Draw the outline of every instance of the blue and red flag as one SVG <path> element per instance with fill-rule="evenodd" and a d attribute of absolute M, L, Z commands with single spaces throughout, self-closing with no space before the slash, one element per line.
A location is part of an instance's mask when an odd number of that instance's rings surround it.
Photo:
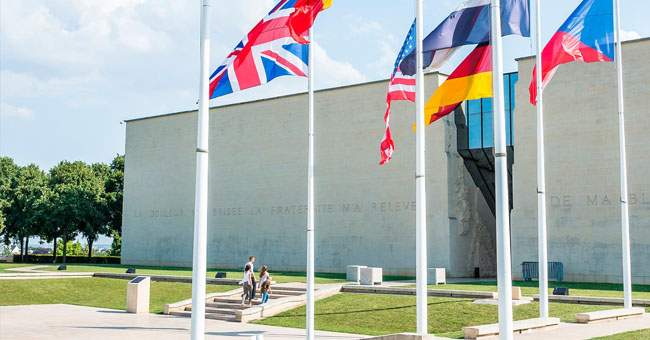
<path fill-rule="evenodd" d="M 549 83 L 559 65 L 573 61 L 594 62 L 613 62 L 615 53 L 614 44 L 613 5 L 612 0 L 584 0 L 576 9 L 549 41 L 542 51 L 542 84 L 543 88 Z M 536 67 L 535 67 L 531 84 L 529 88 L 530 96 L 530 102 L 535 106 L 537 101 L 536 74 Z"/>
<path fill-rule="evenodd" d="M 308 69 L 308 42 L 304 36 L 312 25 L 319 12 L 331 6 L 332 0 L 281 0 L 274 7 L 267 16 L 260 21 L 235 48 L 235 49 L 210 77 L 210 99 L 267 83 L 279 76 L 289 75 L 306 77 Z"/>
<path fill-rule="evenodd" d="M 380 152 L 381 160 L 380 165 L 384 164 L 392 159 L 392 154 L 394 150 L 394 144 L 391 133 L 390 128 L 391 102 L 394 100 L 408 100 L 414 102 L 416 95 L 416 80 L 414 76 L 408 76 L 403 74 L 399 66 L 404 58 L 415 49 L 416 22 L 414 21 L 409 31 L 397 58 L 389 83 L 389 87 L 387 97 L 387 107 L 384 118 L 386 125 L 386 131 L 382 139 L 380 146 Z"/>
<path fill-rule="evenodd" d="M 437 69 L 447 62 L 456 50 L 462 46 L 490 42 L 490 0 L 466 0 L 423 40 L 423 56 L 425 69 Z M 500 0 L 502 36 L 515 35 L 530 37 L 530 23 L 529 0 Z M 415 53 L 411 52 L 400 64 L 401 71 L 407 75 L 414 75 L 416 71 L 416 64 Z"/>

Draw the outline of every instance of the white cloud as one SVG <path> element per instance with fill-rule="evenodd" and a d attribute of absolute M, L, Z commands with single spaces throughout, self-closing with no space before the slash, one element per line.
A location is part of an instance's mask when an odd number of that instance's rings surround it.
<path fill-rule="evenodd" d="M 4 103 L 0 103 L 0 117 L 7 118 L 15 117 L 22 119 L 29 120 L 33 119 L 34 113 L 28 108 L 23 106 L 19 107 L 8 104 L 3 102 Z"/>
<path fill-rule="evenodd" d="M 634 40 L 642 38 L 640 37 L 642 36 L 638 33 L 634 31 L 629 31 L 621 30 L 621 37 L 622 41 Z"/>
<path fill-rule="evenodd" d="M 368 79 L 348 62 L 337 61 L 328 56 L 326 51 L 317 42 L 313 45 L 315 68 L 315 82 L 318 87 L 331 87 L 351 84 L 363 82 Z"/>
<path fill-rule="evenodd" d="M 348 25 L 349 31 L 355 34 L 360 35 L 364 35 L 374 33 L 382 33 L 383 31 L 381 24 L 379 22 L 357 15 L 346 15 L 344 18 Z"/>
<path fill-rule="evenodd" d="M 82 93 L 90 86 L 100 83 L 105 79 L 96 73 L 91 73 L 80 75 L 74 75 L 67 77 L 61 77 L 43 76 L 39 77 L 29 73 L 23 73 L 6 70 L 0 70 L 0 87 L 2 90 L 2 95 L 18 98 L 40 98 L 57 96 L 73 92 Z"/>
<path fill-rule="evenodd" d="M 398 51 L 397 49 L 386 41 L 379 41 L 378 44 L 380 47 L 380 58 L 377 60 L 368 64 L 368 67 L 373 69 L 381 76 L 388 78 L 390 72 L 392 72 L 397 57 Z"/>

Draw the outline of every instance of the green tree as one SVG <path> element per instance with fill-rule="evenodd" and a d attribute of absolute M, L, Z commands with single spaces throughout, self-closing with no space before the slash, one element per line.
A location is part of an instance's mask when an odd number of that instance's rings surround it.
<path fill-rule="evenodd" d="M 111 235 L 113 236 L 113 243 L 110 251 L 117 256 L 120 252 L 122 231 L 122 218 L 123 202 L 124 180 L 124 166 L 125 160 L 124 155 L 117 155 L 110 164 L 110 172 L 106 184 L 106 191 L 109 217 L 108 221 L 108 225 L 111 231 Z"/>
<path fill-rule="evenodd" d="M 74 238 L 80 231 L 86 235 L 91 234 L 95 225 L 102 224 L 102 196 L 104 192 L 104 184 L 91 167 L 80 161 L 73 162 L 63 161 L 50 170 L 50 186 L 52 195 L 48 201 L 50 222 L 59 231 L 59 235 L 63 240 L 63 263 L 66 263 L 67 247 L 68 241 Z"/>
<path fill-rule="evenodd" d="M 35 215 L 37 220 L 40 225 L 40 238 L 53 243 L 53 262 L 56 263 L 57 251 L 56 253 L 58 239 L 61 234 L 59 224 L 51 213 L 53 208 L 54 203 L 53 199 L 55 195 L 50 186 L 51 185 L 51 181 L 48 176 L 48 185 L 41 199 L 37 201 L 35 209 Z"/>
<path fill-rule="evenodd" d="M 7 228 L 6 232 L 6 236 L 19 239 L 22 245 L 24 239 L 24 251 L 21 250 L 21 261 L 24 261 L 24 256 L 29 248 L 29 238 L 40 234 L 40 226 L 35 210 L 37 209 L 38 203 L 44 195 L 47 189 L 47 175 L 42 171 L 34 163 L 24 167 L 20 167 L 17 175 L 12 186 L 12 193 L 13 199 L 12 203 L 6 211 Z"/>
<path fill-rule="evenodd" d="M 101 163 L 96 163 L 91 166 L 94 176 L 93 183 L 93 187 L 99 189 L 93 192 L 93 196 L 92 209 L 87 209 L 86 214 L 85 223 L 81 224 L 80 231 L 87 240 L 88 248 L 87 256 L 90 264 L 92 257 L 92 247 L 99 235 L 108 233 L 109 211 L 108 201 L 105 188 L 110 176 L 111 170 L 108 165 Z"/>
<path fill-rule="evenodd" d="M 0 157 L 0 235 L 4 235 L 5 223 L 6 210 L 10 207 L 13 200 L 12 191 L 12 186 L 18 173 L 19 168 L 10 157 Z M 9 238 L 5 236 L 5 241 L 8 241 Z"/>
<path fill-rule="evenodd" d="M 60 242 L 56 249 L 56 255 L 61 256 L 63 255 L 64 247 L 66 250 L 66 255 L 76 256 L 83 255 L 86 253 L 83 248 L 83 247 L 79 241 L 74 242 L 71 240 L 64 245 L 63 242 Z"/>
<path fill-rule="evenodd" d="M 111 235 L 113 238 L 112 244 L 108 254 L 110 256 L 121 256 L 121 235 L 115 231 L 111 231 Z"/>

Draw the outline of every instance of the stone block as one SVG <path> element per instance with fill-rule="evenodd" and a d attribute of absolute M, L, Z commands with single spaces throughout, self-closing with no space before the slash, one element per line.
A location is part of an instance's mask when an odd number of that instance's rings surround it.
<path fill-rule="evenodd" d="M 446 284 L 446 272 L 445 268 L 428 268 L 427 273 L 427 284 L 430 285 Z"/>
<path fill-rule="evenodd" d="M 520 300 L 522 297 L 521 288 L 519 287 L 512 287 L 512 299 L 515 300 Z"/>
<path fill-rule="evenodd" d="M 146 276 L 139 276 L 130 281 L 127 285 L 127 313 L 134 313 L 138 314 L 143 313 L 149 313 L 150 289 L 150 277 Z"/>
<path fill-rule="evenodd" d="M 625 308 L 582 313 L 575 314 L 576 321 L 579 323 L 590 323 L 602 321 L 612 320 L 617 320 L 626 318 L 637 317 L 643 316 L 645 312 L 644 308 L 635 307 L 633 308 Z"/>
<path fill-rule="evenodd" d="M 382 268 L 367 267 L 360 269 L 360 285 L 381 285 L 383 279 Z"/>
<path fill-rule="evenodd" d="M 346 275 L 346 280 L 348 281 L 359 282 L 360 280 L 360 272 L 361 268 L 367 268 L 367 266 L 353 265 L 349 265 L 347 266 Z"/>
<path fill-rule="evenodd" d="M 559 318 L 533 318 L 535 319 L 530 319 L 515 321 L 513 324 L 513 330 L 515 334 L 519 334 L 542 329 L 554 328 L 558 326 L 560 322 Z M 490 337 L 494 337 L 499 335 L 499 323 L 494 324 L 482 325 L 478 326 L 464 327 L 462 331 L 466 339 L 478 339 Z"/>

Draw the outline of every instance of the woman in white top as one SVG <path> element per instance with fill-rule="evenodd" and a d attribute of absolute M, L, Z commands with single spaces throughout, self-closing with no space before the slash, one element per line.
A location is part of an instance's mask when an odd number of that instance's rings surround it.
<path fill-rule="evenodd" d="M 271 276 L 268 273 L 268 267 L 264 265 L 261 269 L 260 274 L 260 284 L 262 295 L 262 299 L 261 303 L 263 304 L 267 302 L 268 302 L 270 291 Z"/>
<path fill-rule="evenodd" d="M 240 284 L 243 284 L 243 288 L 242 301 L 241 305 L 243 306 L 245 301 L 248 300 L 248 304 L 250 307 L 251 301 L 251 286 L 252 288 L 251 279 L 251 265 L 247 264 L 245 268 L 245 270 L 242 281 L 240 281 Z"/>

